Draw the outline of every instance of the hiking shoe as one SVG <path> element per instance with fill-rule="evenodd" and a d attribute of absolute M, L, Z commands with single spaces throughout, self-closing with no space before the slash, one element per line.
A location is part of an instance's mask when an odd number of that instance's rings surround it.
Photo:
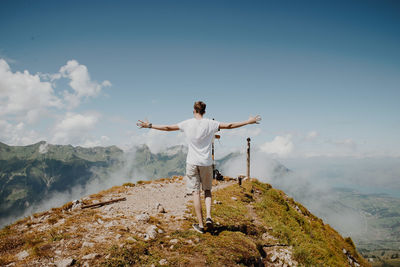
<path fill-rule="evenodd" d="M 204 228 L 199 226 L 199 224 L 194 224 L 192 225 L 194 230 L 202 234 L 204 234 L 205 233 Z"/>
<path fill-rule="evenodd" d="M 213 222 L 211 218 L 206 218 L 206 225 L 208 229 L 213 229 Z"/>

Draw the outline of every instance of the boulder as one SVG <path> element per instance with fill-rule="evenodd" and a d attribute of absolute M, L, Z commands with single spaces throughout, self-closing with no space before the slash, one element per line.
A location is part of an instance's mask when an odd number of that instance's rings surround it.
<path fill-rule="evenodd" d="M 159 262 L 160 265 L 167 265 L 168 263 L 169 262 L 165 259 L 161 259 Z"/>
<path fill-rule="evenodd" d="M 72 258 L 68 258 L 64 259 L 61 259 L 55 262 L 55 265 L 58 267 L 66 267 L 71 266 L 75 264 L 76 260 Z"/>
<path fill-rule="evenodd" d="M 135 219 L 138 221 L 143 222 L 147 222 L 151 219 L 150 218 L 149 214 L 145 213 L 141 213 L 143 214 L 137 215 L 136 214 Z"/>
<path fill-rule="evenodd" d="M 147 227 L 146 232 L 146 234 L 149 239 L 153 239 L 156 238 L 157 234 L 158 234 L 157 230 L 158 228 L 154 225 L 149 225 L 151 226 Z"/>
<path fill-rule="evenodd" d="M 18 260 L 22 260 L 29 256 L 29 253 L 25 250 L 21 252 L 16 255 L 16 256 Z"/>
<path fill-rule="evenodd" d="M 90 253 L 92 254 L 88 254 L 82 257 L 83 260 L 90 260 L 94 259 L 100 255 L 96 253 Z"/>

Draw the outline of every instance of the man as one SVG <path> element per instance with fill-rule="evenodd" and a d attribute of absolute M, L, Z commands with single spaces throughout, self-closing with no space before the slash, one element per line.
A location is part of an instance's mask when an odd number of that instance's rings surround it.
<path fill-rule="evenodd" d="M 194 103 L 194 111 L 193 109 L 194 118 L 189 119 L 173 125 L 154 125 L 146 121 L 140 121 L 136 124 L 141 128 L 149 128 L 164 131 L 174 131 L 181 130 L 185 134 L 188 145 L 188 152 L 186 164 L 186 182 L 188 190 L 193 194 L 193 199 L 196 215 L 198 220 L 198 224 L 193 224 L 193 228 L 200 233 L 204 233 L 204 228 L 200 194 L 200 183 L 205 195 L 206 217 L 206 222 L 207 228 L 212 228 L 213 224 L 211 217 L 211 197 L 212 177 L 213 175 L 211 151 L 214 134 L 221 129 L 232 129 L 244 126 L 250 124 L 258 123 L 262 119 L 258 115 L 254 117 L 250 116 L 247 121 L 228 123 L 222 123 L 202 117 L 205 113 L 206 105 L 203 101 L 198 101 Z"/>

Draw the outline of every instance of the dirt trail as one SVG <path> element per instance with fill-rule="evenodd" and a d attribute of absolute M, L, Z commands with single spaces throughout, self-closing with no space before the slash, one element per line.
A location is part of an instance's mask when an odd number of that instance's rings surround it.
<path fill-rule="evenodd" d="M 176 180 L 168 180 L 160 182 L 156 181 L 150 184 L 139 185 L 131 188 L 125 193 L 113 195 L 111 198 L 126 197 L 126 201 L 119 202 L 99 208 L 105 216 L 110 217 L 124 215 L 128 217 L 146 213 L 151 216 L 159 215 L 158 205 L 161 205 L 165 210 L 164 218 L 172 217 L 182 220 L 187 210 L 187 206 L 192 199 L 192 196 L 187 194 L 186 185 L 184 180 L 174 179 Z M 232 180 L 227 182 L 223 181 L 213 186 L 212 191 L 225 187 L 234 183 Z"/>

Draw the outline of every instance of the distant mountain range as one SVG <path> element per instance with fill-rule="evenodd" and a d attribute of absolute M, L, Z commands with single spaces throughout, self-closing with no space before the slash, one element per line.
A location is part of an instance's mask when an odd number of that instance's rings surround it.
<path fill-rule="evenodd" d="M 62 192 L 71 189 L 73 186 L 86 184 L 91 179 L 95 179 L 99 173 L 108 171 L 113 168 L 117 168 L 121 163 L 123 151 L 115 146 L 90 148 L 74 147 L 70 145 L 51 145 L 43 141 L 32 145 L 24 146 L 9 146 L 0 142 L 0 218 L 7 216 L 22 214 L 25 209 L 35 203 L 43 199 L 51 193 L 56 192 Z"/>

